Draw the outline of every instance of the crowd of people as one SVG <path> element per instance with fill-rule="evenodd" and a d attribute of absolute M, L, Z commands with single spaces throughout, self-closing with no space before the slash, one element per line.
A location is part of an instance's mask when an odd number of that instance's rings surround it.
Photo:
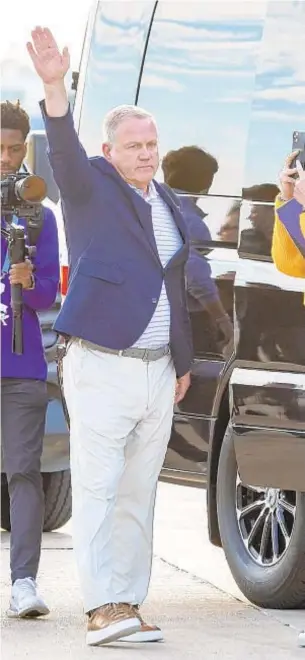
<path fill-rule="evenodd" d="M 164 186 L 153 179 L 159 165 L 157 126 L 149 112 L 133 106 L 119 106 L 105 116 L 102 155 L 89 161 L 74 129 L 64 79 L 69 67 L 69 51 L 60 52 L 49 29 L 36 28 L 27 49 L 46 94 L 41 109 L 48 140 L 51 166 L 61 194 L 70 263 L 70 288 L 54 328 L 67 341 L 63 366 L 64 391 L 69 413 L 73 502 L 73 542 L 87 618 L 87 644 L 96 645 L 117 641 L 149 642 L 164 639 L 160 628 L 143 620 L 141 606 L 146 597 L 151 576 L 153 519 L 157 482 L 171 434 L 174 404 L 182 401 L 191 385 L 192 341 L 189 312 L 204 308 L 227 344 L 233 336 L 232 321 L 224 309 L 207 260 L 200 256 L 191 243 L 206 239 L 208 228 L 196 202 L 199 195 L 208 193 L 218 166 L 214 158 L 199 147 L 187 147 L 168 153 L 162 163 Z M 1 282 L 2 359 L 1 376 L 3 461 L 9 488 L 11 524 L 11 569 L 12 589 L 9 615 L 19 617 L 34 617 L 48 614 L 49 609 L 37 590 L 36 580 L 40 556 L 44 506 L 40 467 L 47 402 L 46 369 L 37 311 L 49 308 L 55 300 L 59 280 L 58 243 L 55 218 L 50 210 L 45 210 L 35 258 L 18 265 L 10 265 L 6 238 L 1 238 L 2 259 Z M 281 221 L 281 209 L 299 219 L 305 238 L 305 174 L 301 166 L 291 167 L 297 154 L 290 155 L 280 176 L 280 188 L 264 190 L 269 202 L 275 200 L 275 221 L 265 226 L 263 217 L 251 216 L 258 241 L 270 243 L 276 268 L 290 275 L 305 278 L 305 259 Z M 30 128 L 28 116 L 19 104 L 1 103 L 1 157 L 2 177 L 19 171 L 26 153 L 25 143 Z M 22 286 L 24 310 L 24 354 L 18 357 L 11 352 L 12 315 L 10 308 L 10 285 Z M 223 235 L 238 231 L 239 205 L 232 207 Z M 196 162 L 196 180 L 189 176 L 188 158 Z M 241 238 L 248 242 L 251 229 Z M 181 200 L 180 192 L 190 194 Z"/>

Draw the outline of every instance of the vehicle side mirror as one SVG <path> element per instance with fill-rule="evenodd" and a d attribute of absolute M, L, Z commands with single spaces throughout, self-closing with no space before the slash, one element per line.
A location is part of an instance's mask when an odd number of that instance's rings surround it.
<path fill-rule="evenodd" d="M 79 72 L 77 71 L 73 71 L 72 74 L 72 78 L 71 89 L 76 92 L 77 91 L 79 76 Z"/>
<path fill-rule="evenodd" d="M 30 132 L 28 139 L 27 152 L 25 163 L 30 172 L 43 178 L 47 187 L 47 196 L 56 204 L 58 201 L 60 196 L 58 188 L 53 176 L 47 153 L 48 144 L 46 135 L 43 130 L 35 130 Z"/>

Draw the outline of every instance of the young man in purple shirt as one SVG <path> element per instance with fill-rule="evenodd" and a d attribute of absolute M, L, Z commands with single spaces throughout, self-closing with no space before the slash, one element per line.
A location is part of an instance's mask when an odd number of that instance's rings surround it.
<path fill-rule="evenodd" d="M 30 617 L 48 614 L 49 610 L 37 592 L 36 578 L 40 556 L 44 511 L 44 496 L 40 468 L 48 396 L 46 383 L 47 369 L 37 311 L 50 308 L 55 300 L 59 282 L 59 261 L 57 228 L 55 218 L 50 208 L 43 208 L 43 222 L 41 231 L 37 239 L 35 259 L 11 266 L 9 260 L 7 240 L 1 235 L 1 425 L 3 468 L 7 476 L 10 500 L 11 542 L 10 562 L 11 566 L 12 589 L 9 616 Z M 19 104 L 1 102 L 1 179 L 19 171 L 26 153 L 26 139 L 30 129 L 29 117 Z M 12 284 L 21 284 L 23 291 L 23 355 L 12 353 L 12 311 L 10 303 Z M 18 224 L 26 227 L 26 222 L 18 217 Z M 6 218 L 1 216 L 1 226 L 6 227 Z"/>

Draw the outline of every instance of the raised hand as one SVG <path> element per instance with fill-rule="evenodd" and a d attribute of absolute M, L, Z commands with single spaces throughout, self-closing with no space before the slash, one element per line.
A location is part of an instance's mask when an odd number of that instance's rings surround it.
<path fill-rule="evenodd" d="M 32 39 L 33 43 L 27 42 L 27 49 L 37 73 L 46 85 L 53 84 L 59 81 L 63 80 L 70 66 L 70 56 L 66 46 L 61 54 L 51 31 L 47 28 L 37 27 L 32 31 Z"/>
<path fill-rule="evenodd" d="M 296 180 L 294 190 L 294 196 L 297 201 L 305 207 L 305 170 L 303 170 L 301 163 L 297 159 L 296 165 L 297 167 L 298 177 L 300 177 Z"/>
<path fill-rule="evenodd" d="M 299 153 L 299 149 L 290 154 L 287 158 L 285 162 L 285 166 L 280 174 L 280 181 L 281 195 L 283 199 L 287 201 L 291 199 L 294 195 L 295 181 L 294 177 L 298 171 L 296 167 L 292 167 L 294 162 Z"/>

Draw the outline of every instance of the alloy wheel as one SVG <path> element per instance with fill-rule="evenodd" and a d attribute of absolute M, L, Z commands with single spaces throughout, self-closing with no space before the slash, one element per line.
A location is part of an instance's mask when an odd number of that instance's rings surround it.
<path fill-rule="evenodd" d="M 277 563 L 285 554 L 290 542 L 295 522 L 296 510 L 296 493 L 292 491 L 287 491 L 276 488 L 263 488 L 243 484 L 238 474 L 236 484 L 236 511 L 238 526 L 245 548 L 253 560 L 261 566 L 271 566 Z"/>

